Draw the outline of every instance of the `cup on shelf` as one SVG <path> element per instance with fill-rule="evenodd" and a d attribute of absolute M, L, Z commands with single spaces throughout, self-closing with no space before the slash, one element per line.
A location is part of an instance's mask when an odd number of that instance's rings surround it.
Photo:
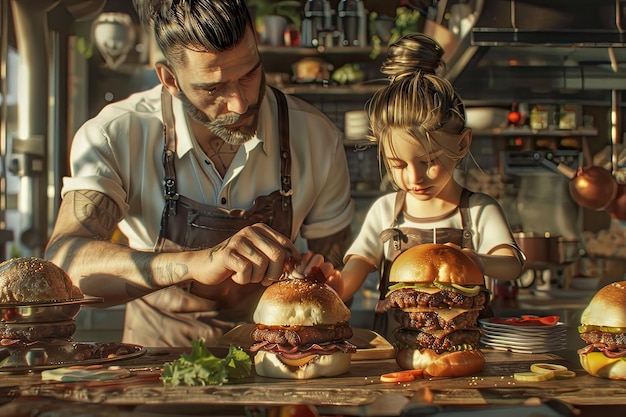
<path fill-rule="evenodd" d="M 347 111 L 344 116 L 344 134 L 346 139 L 351 140 L 361 140 L 365 138 L 369 131 L 369 123 L 366 112 L 362 110 L 356 110 L 352 111 Z"/>

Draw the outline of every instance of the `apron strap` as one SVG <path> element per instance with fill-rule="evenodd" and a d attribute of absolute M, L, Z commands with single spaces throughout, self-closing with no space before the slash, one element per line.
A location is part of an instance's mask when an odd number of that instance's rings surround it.
<path fill-rule="evenodd" d="M 290 174 L 291 170 L 291 164 L 289 140 L 289 122 L 287 102 L 284 93 L 275 88 L 270 86 L 275 95 L 277 100 L 278 112 L 279 134 L 281 158 L 281 194 L 283 197 L 283 210 L 288 210 L 291 205 L 291 196 L 293 193 Z"/>
<path fill-rule="evenodd" d="M 463 231 L 463 242 L 462 247 L 467 248 L 474 248 L 472 236 L 473 236 L 471 216 L 469 205 L 469 199 L 472 194 L 473 193 L 464 187 L 460 200 L 459 208 L 461 219 L 461 224 Z"/>
<path fill-rule="evenodd" d="M 162 89 L 161 97 L 163 124 L 164 139 L 163 164 L 165 174 L 164 177 L 164 198 L 166 201 L 166 209 L 169 215 L 176 215 L 176 201 L 180 198 L 176 190 L 175 155 L 177 141 L 173 116 L 172 103 L 172 98 L 165 88 Z"/>

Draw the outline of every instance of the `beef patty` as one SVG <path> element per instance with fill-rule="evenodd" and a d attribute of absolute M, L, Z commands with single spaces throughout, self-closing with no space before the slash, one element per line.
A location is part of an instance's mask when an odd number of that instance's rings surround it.
<path fill-rule="evenodd" d="M 486 297 L 485 292 L 481 291 L 476 296 L 467 296 L 454 291 L 444 290 L 439 291 L 433 294 L 426 293 L 413 288 L 404 288 L 390 292 L 388 297 L 390 302 L 391 307 L 403 309 L 413 307 L 433 307 L 437 308 L 456 307 L 467 309 L 477 309 L 483 307 L 486 302 Z"/>
<path fill-rule="evenodd" d="M 267 328 L 261 329 L 257 327 L 252 331 L 251 338 L 256 342 L 266 341 L 282 345 L 299 346 L 314 343 L 322 343 L 345 339 L 349 339 L 353 336 L 353 332 L 348 322 L 345 322 L 335 325 L 310 326 L 294 327 L 294 329 L 283 328 L 277 329 Z"/>
<path fill-rule="evenodd" d="M 480 330 L 460 330 L 452 332 L 442 337 L 436 337 L 435 335 L 420 331 L 399 328 L 395 330 L 394 335 L 398 342 L 414 349 L 431 349 L 435 351 L 439 354 L 448 351 L 457 346 L 465 344 L 474 348 L 478 348 L 480 337 Z"/>
<path fill-rule="evenodd" d="M 599 343 L 606 344 L 609 348 L 609 349 L 617 347 L 617 346 L 626 347 L 626 333 L 616 333 L 596 331 L 591 331 L 589 332 L 581 333 L 579 337 L 589 344 L 594 344 Z"/>
<path fill-rule="evenodd" d="M 480 310 L 471 310 L 464 312 L 450 320 L 446 321 L 437 311 L 425 312 L 407 312 L 396 309 L 394 312 L 394 317 L 401 327 L 409 329 L 440 330 L 438 329 L 449 330 L 458 330 L 476 326 Z"/>

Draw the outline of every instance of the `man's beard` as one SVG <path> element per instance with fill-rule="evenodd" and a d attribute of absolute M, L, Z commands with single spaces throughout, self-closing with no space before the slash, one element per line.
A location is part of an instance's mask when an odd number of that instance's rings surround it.
<path fill-rule="evenodd" d="M 248 107 L 244 114 L 239 114 L 232 112 L 219 116 L 212 120 L 204 113 L 194 105 L 190 101 L 180 89 L 177 96 L 181 101 L 187 114 L 196 122 L 207 128 L 210 132 L 223 140 L 230 145 L 240 145 L 248 141 L 253 138 L 256 132 L 256 125 L 258 121 L 258 114 L 265 90 L 265 83 L 262 79 L 259 91 L 259 95 L 256 103 Z M 252 116 L 254 126 L 246 126 L 255 129 L 250 131 L 236 130 L 231 129 L 230 126 L 237 123 L 240 119 L 249 117 Z"/>

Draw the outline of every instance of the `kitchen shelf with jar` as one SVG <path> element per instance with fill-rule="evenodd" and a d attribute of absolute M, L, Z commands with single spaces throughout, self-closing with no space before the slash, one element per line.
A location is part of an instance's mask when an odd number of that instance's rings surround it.
<path fill-rule="evenodd" d="M 384 84 L 384 78 L 379 70 L 384 53 L 379 53 L 375 59 L 371 57 L 373 47 L 340 46 L 336 47 L 303 47 L 281 46 L 277 47 L 264 45 L 259 45 L 259 52 L 263 60 L 264 68 L 270 84 L 272 79 L 277 76 L 281 83 L 273 83 L 288 94 L 305 95 L 370 96 Z M 303 63 L 308 60 L 317 61 L 323 66 L 322 72 L 328 72 L 326 79 L 304 80 L 296 78 L 296 64 Z M 343 83 L 339 83 L 332 79 L 333 73 L 348 64 L 358 64 L 363 80 L 351 81 Z"/>
<path fill-rule="evenodd" d="M 597 136 L 598 132 L 596 128 L 586 128 L 566 130 L 564 129 L 532 129 L 526 125 L 522 127 L 512 127 L 487 129 L 473 130 L 473 135 L 478 136 L 500 136 L 515 137 L 519 136 L 534 137 L 581 137 Z"/>
<path fill-rule="evenodd" d="M 383 85 L 379 83 L 371 83 L 373 84 L 363 83 L 344 85 L 314 84 L 301 84 L 296 83 L 292 84 L 285 84 L 279 86 L 282 91 L 287 94 L 298 95 L 314 95 L 321 94 L 326 95 L 349 96 L 357 95 L 368 96 L 372 94 L 382 87 Z"/>

